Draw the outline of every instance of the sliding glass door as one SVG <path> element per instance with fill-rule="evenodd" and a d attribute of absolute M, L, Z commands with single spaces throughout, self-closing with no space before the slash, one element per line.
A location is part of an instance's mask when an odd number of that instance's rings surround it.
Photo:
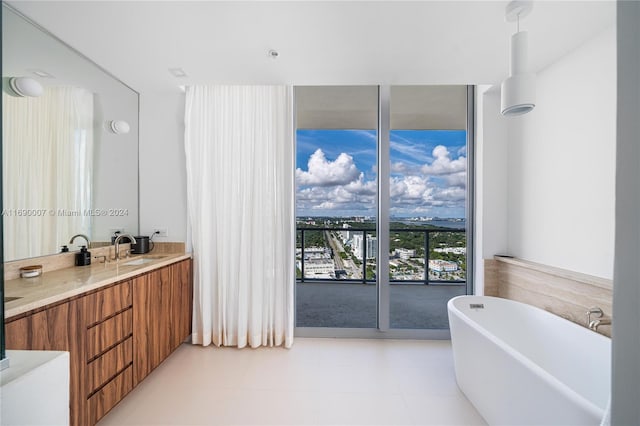
<path fill-rule="evenodd" d="M 446 303 L 450 298 L 467 293 L 467 187 L 468 173 L 467 166 L 467 86 L 391 86 L 390 91 L 390 147 L 388 160 L 390 167 L 389 277 L 390 281 L 390 328 L 409 329 L 448 329 Z"/>
<path fill-rule="evenodd" d="M 296 87 L 297 154 L 296 174 L 297 242 L 296 249 L 297 283 L 296 287 L 297 309 L 297 327 L 359 328 L 376 328 L 378 302 L 375 282 L 376 230 L 378 88 L 374 86 L 343 86 L 339 87 Z"/>
<path fill-rule="evenodd" d="M 467 117 L 467 86 L 316 86 L 296 88 L 297 153 L 296 168 L 297 247 L 296 252 L 296 323 L 298 335 L 384 335 L 392 337 L 411 330 L 447 330 L 446 303 L 449 298 L 470 291 L 467 262 L 469 199 L 467 187 L 469 139 Z"/>

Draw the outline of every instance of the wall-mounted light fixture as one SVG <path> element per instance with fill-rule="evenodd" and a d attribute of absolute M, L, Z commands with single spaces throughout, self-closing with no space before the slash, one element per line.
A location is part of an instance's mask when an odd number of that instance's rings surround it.
<path fill-rule="evenodd" d="M 9 84 L 13 92 L 17 95 L 21 97 L 37 97 L 41 96 L 43 92 L 43 88 L 41 84 L 36 80 L 32 78 L 26 77 L 13 77 L 9 79 Z"/>
<path fill-rule="evenodd" d="M 511 36 L 510 53 L 510 62 L 509 77 L 501 83 L 501 113 L 505 116 L 514 116 L 524 114 L 530 112 L 535 106 L 535 74 L 530 72 L 528 68 L 528 50 L 527 39 L 528 33 L 525 31 L 520 31 L 519 25 L 520 19 L 527 15 L 532 10 L 532 1 L 527 1 L 516 0 L 511 2 L 506 6 L 505 19 L 509 22 L 517 21 L 517 32 Z"/>
<path fill-rule="evenodd" d="M 129 133 L 130 129 L 130 126 L 126 121 L 122 120 L 111 120 L 113 121 L 108 121 L 106 124 L 106 128 L 110 131 L 115 134 L 125 134 Z"/>

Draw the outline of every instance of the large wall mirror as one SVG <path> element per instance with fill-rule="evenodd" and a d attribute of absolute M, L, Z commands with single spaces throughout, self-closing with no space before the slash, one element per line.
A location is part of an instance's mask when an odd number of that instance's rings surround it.
<path fill-rule="evenodd" d="M 114 232 L 119 229 L 136 235 L 138 230 L 138 94 L 133 90 L 4 3 L 2 17 L 2 74 L 3 80 L 2 163 L 4 239 L 4 260 L 9 261 L 58 253 L 65 244 L 72 251 L 87 243 L 78 238 L 73 246 L 68 244 L 71 237 L 79 233 L 87 235 L 92 242 L 110 242 Z M 18 96 L 15 77 L 26 77 L 37 81 L 43 88 L 42 95 L 34 97 Z M 127 122 L 129 129 L 126 133 L 126 125 L 111 127 L 112 122 Z"/>

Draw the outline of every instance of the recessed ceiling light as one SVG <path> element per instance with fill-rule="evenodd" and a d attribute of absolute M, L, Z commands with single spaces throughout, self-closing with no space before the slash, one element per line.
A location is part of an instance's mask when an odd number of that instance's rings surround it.
<path fill-rule="evenodd" d="M 169 68 L 169 71 L 174 77 L 181 78 L 187 77 L 187 75 L 185 71 L 181 68 Z"/>
<path fill-rule="evenodd" d="M 50 74 L 45 71 L 37 69 L 33 70 L 31 70 L 32 73 L 40 77 L 45 78 L 55 78 L 54 76 Z"/>

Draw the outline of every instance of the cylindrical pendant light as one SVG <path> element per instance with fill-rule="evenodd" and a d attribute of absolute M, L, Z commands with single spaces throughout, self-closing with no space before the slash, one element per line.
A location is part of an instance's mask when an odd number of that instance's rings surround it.
<path fill-rule="evenodd" d="M 528 33 L 525 31 L 519 31 L 511 36 L 509 77 L 501 84 L 501 114 L 507 116 L 512 116 L 524 114 L 532 110 L 535 106 L 535 75 L 529 71 L 528 64 Z M 530 11 L 530 3 L 516 1 L 507 6 L 507 12 L 506 17 L 508 21 L 518 20 L 518 28 L 519 26 L 519 18 Z"/>

